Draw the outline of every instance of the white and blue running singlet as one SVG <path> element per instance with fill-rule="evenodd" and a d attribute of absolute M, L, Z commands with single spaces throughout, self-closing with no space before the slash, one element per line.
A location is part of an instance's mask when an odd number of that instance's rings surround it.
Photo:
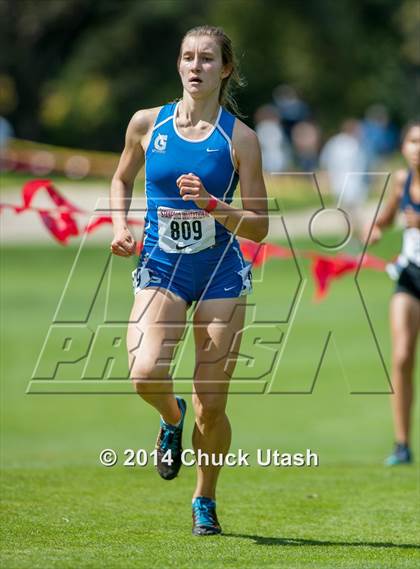
<path fill-rule="evenodd" d="M 395 292 L 402 292 L 420 300 L 420 229 L 417 227 L 404 227 L 402 249 L 396 261 L 387 265 L 386 270 L 390 277 L 397 281 Z M 410 208 L 420 215 L 420 202 L 415 202 L 410 193 L 411 180 L 413 176 L 412 172 L 408 172 L 400 202 L 400 210 L 403 212 Z"/>
<path fill-rule="evenodd" d="M 420 229 L 417 227 L 404 227 L 402 250 L 395 263 L 387 265 L 387 271 L 389 275 L 397 281 L 395 292 L 408 294 L 420 301 Z M 415 202 L 412 197 L 410 192 L 410 188 L 412 180 L 412 172 L 409 171 L 404 186 L 400 202 L 400 208 L 402 212 L 410 208 L 420 215 L 420 202 Z"/>
<path fill-rule="evenodd" d="M 251 292 L 251 265 L 245 262 L 235 236 L 210 214 L 201 209 L 192 201 L 182 201 L 176 181 L 183 174 L 193 173 L 200 178 L 205 188 L 210 194 L 227 203 L 231 203 L 239 178 L 234 166 L 232 148 L 232 135 L 235 117 L 221 106 L 213 128 L 200 140 L 190 140 L 177 131 L 176 120 L 178 103 L 170 103 L 162 107 L 156 119 L 149 145 L 145 154 L 145 188 L 147 203 L 142 254 L 133 278 L 135 292 L 150 286 L 166 287 L 189 302 L 201 299 L 234 297 Z"/>
<path fill-rule="evenodd" d="M 420 267 L 420 229 L 416 227 L 410 227 L 412 228 L 405 227 L 403 235 L 403 245 L 401 255 L 403 257 L 408 261 Z M 403 211 L 410 208 L 420 215 L 420 202 L 415 202 L 412 198 L 410 192 L 410 187 L 412 179 L 412 171 L 408 172 L 408 173 L 400 203 L 400 209 Z"/>

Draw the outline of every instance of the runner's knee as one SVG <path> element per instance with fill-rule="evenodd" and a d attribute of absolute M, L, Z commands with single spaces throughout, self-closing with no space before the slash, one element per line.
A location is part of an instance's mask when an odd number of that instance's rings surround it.
<path fill-rule="evenodd" d="M 156 392 L 156 381 L 163 380 L 167 380 L 169 376 L 169 368 L 167 362 L 163 362 L 153 358 L 147 357 L 137 357 L 138 361 L 135 360 L 131 368 L 130 376 L 136 391 L 141 395 L 145 395 Z"/>
<path fill-rule="evenodd" d="M 408 345 L 404 344 L 396 347 L 394 351 L 393 357 L 394 365 L 395 366 L 402 371 L 410 369 L 413 363 L 413 356 L 414 358 L 413 350 Z"/>

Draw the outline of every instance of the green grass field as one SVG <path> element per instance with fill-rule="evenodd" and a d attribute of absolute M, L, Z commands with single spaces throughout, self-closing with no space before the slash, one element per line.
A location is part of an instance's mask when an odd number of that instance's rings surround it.
<path fill-rule="evenodd" d="M 258 389 L 267 378 L 256 383 L 248 394 L 243 392 L 253 373 L 242 366 L 243 384 L 234 384 L 227 409 L 233 426 L 232 451 L 242 448 L 253 457 L 258 447 L 297 453 L 309 448 L 319 454 L 320 467 L 290 468 L 258 467 L 253 459 L 249 468 L 225 468 L 221 476 L 218 494 L 218 513 L 225 535 L 202 539 L 191 536 L 191 496 L 195 477 L 193 468 L 183 467 L 178 479 L 167 483 L 159 478 L 152 467 L 102 467 L 98 460 L 100 450 L 113 447 L 121 456 L 125 448 L 152 450 L 158 429 L 158 416 L 127 388 L 126 394 L 25 394 L 77 251 L 76 247 L 28 247 L 4 247 L 2 257 L 2 302 L 3 324 L 2 361 L 2 568 L 152 568 L 308 568 L 413 569 L 420 566 L 419 467 L 419 406 L 417 402 L 413 446 L 417 461 L 413 466 L 388 469 L 382 466 L 393 440 L 388 396 L 383 393 L 386 382 L 371 340 L 352 276 L 335 282 L 327 301 L 314 305 L 310 279 L 301 301 L 294 334 L 288 323 L 279 326 L 288 338 L 283 361 L 276 372 L 275 385 L 282 394 L 260 394 Z M 270 261 L 263 272 L 255 271 L 255 292 L 252 298 L 260 321 L 286 320 L 298 278 L 290 262 Z M 385 361 L 389 364 L 388 303 L 393 285 L 385 274 L 364 270 L 359 281 Z M 86 251 L 63 310 L 70 321 L 89 296 L 96 281 L 96 265 L 105 252 L 97 247 Z M 135 260 L 116 260 L 108 316 L 123 320 L 132 302 L 130 272 Z M 323 338 L 329 329 L 335 330 L 312 393 L 289 393 L 308 390 Z M 186 381 L 192 361 L 192 344 L 187 340 L 183 360 L 177 370 L 177 389 L 188 392 Z M 81 385 L 81 364 L 76 364 L 48 384 Z M 373 252 L 389 259 L 397 249 L 398 235 L 391 233 Z M 189 448 L 193 420 L 190 406 L 184 438 L 184 448 Z M 252 344 L 244 337 L 244 352 L 252 356 Z M 104 312 L 96 311 L 89 322 L 94 326 Z M 354 394 L 362 385 L 364 393 Z M 301 265 L 307 275 L 308 265 Z"/>

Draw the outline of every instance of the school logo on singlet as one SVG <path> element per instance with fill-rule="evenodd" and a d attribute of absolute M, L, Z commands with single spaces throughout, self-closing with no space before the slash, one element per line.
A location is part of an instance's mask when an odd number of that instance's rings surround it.
<path fill-rule="evenodd" d="M 168 135 L 158 134 L 155 139 L 154 144 L 154 151 L 160 152 L 162 153 L 166 151 L 166 147 Z"/>

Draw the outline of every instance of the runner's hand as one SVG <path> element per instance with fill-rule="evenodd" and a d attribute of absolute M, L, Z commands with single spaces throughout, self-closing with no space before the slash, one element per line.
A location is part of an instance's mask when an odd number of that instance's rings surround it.
<path fill-rule="evenodd" d="M 176 182 L 180 190 L 180 195 L 184 201 L 194 201 L 197 206 L 202 209 L 206 208 L 212 195 L 207 192 L 202 183 L 200 178 L 192 173 L 188 174 L 184 174 L 179 177 Z"/>
<path fill-rule="evenodd" d="M 376 225 L 374 225 L 371 232 L 369 237 L 370 228 L 370 224 L 364 228 L 363 235 L 363 241 L 367 241 L 368 237 L 369 238 L 368 245 L 370 245 L 374 244 L 379 241 L 382 237 L 382 230 Z"/>
<path fill-rule="evenodd" d="M 113 240 L 110 247 L 111 252 L 116 255 L 126 257 L 133 255 L 135 252 L 136 247 L 136 243 L 131 233 L 128 228 L 125 228 L 116 232 L 115 232 Z"/>

